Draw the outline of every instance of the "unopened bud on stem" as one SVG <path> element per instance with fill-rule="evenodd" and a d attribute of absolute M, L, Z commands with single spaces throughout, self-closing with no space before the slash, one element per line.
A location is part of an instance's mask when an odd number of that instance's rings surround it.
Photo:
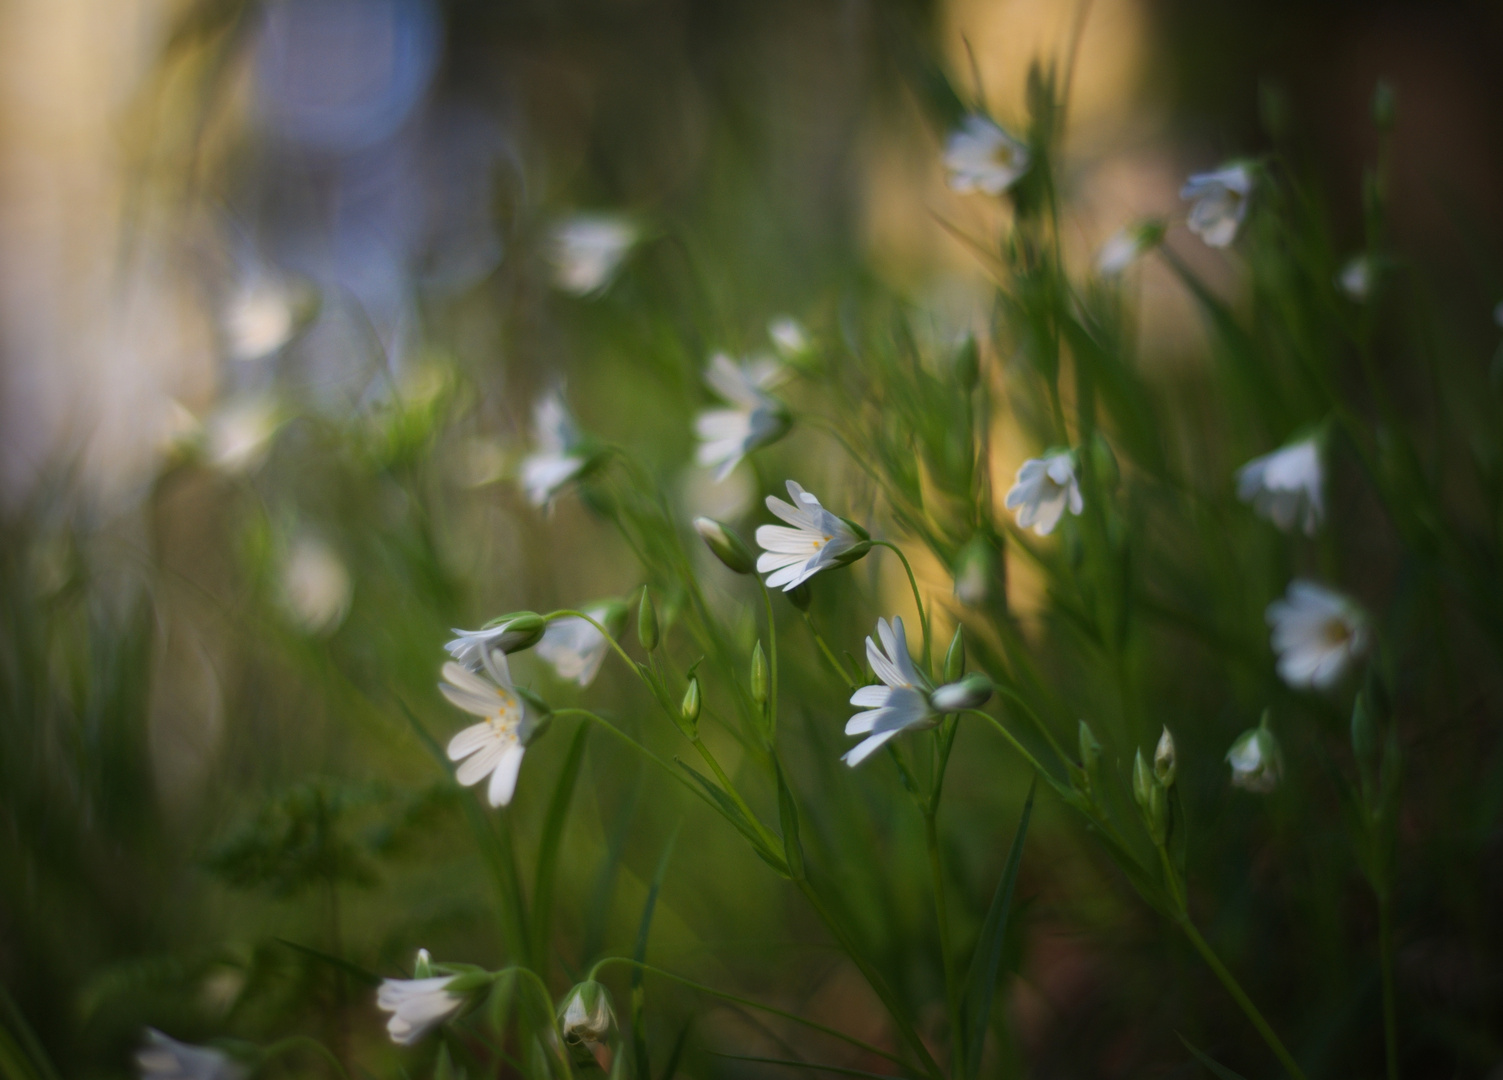
<path fill-rule="evenodd" d="M 1176 752 L 1173 737 L 1165 725 L 1155 750 L 1154 759 L 1154 773 L 1159 783 L 1167 789 L 1173 785 L 1177 770 Z"/>
<path fill-rule="evenodd" d="M 756 644 L 752 658 L 751 673 L 751 691 L 753 699 L 759 706 L 764 706 L 769 699 L 769 676 L 767 659 L 760 640 Z"/>
<path fill-rule="evenodd" d="M 980 672 L 967 675 L 955 682 L 939 687 L 930 696 L 931 708 L 940 713 L 952 713 L 967 709 L 978 708 L 989 700 L 994 690 L 991 680 Z"/>
<path fill-rule="evenodd" d="M 659 644 L 660 634 L 658 619 L 648 588 L 644 586 L 642 592 L 638 615 L 637 632 L 639 641 L 648 652 L 652 652 Z"/>
<path fill-rule="evenodd" d="M 695 530 L 718 560 L 734 573 L 748 575 L 755 571 L 755 559 L 751 551 L 735 530 L 717 520 L 703 516 L 695 519 L 693 523 Z"/>

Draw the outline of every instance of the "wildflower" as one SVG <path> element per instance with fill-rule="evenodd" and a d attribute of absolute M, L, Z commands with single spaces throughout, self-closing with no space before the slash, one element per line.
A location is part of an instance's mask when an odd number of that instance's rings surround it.
<path fill-rule="evenodd" d="M 1355 303 L 1360 303 L 1366 300 L 1370 294 L 1373 276 L 1373 262 L 1365 255 L 1359 255 L 1354 257 L 1345 264 L 1337 276 L 1337 283 L 1342 292 Z"/>
<path fill-rule="evenodd" d="M 1309 581 L 1297 580 L 1290 584 L 1286 598 L 1274 601 L 1267 607 L 1266 618 L 1272 629 L 1272 647 L 1279 655 L 1277 670 L 1286 683 L 1294 687 L 1328 688 L 1336 683 L 1356 658 L 1366 650 L 1368 635 L 1366 617 L 1353 601 L 1340 594 Z"/>
<path fill-rule="evenodd" d="M 521 477 L 529 502 L 535 506 L 543 506 L 551 502 L 568 483 L 580 476 L 591 463 L 592 455 L 587 451 L 585 440 L 578 430 L 561 397 L 555 392 L 544 396 L 534 407 L 534 421 L 536 450 L 521 462 Z"/>
<path fill-rule="evenodd" d="M 771 495 L 765 500 L 768 510 L 792 527 L 761 525 L 755 535 L 757 543 L 764 551 L 757 560 L 756 571 L 767 575 L 766 586 L 790 591 L 822 570 L 845 564 L 864 555 L 870 542 L 858 535 L 851 525 L 823 508 L 817 498 L 789 479 L 786 483 L 793 505 Z"/>
<path fill-rule="evenodd" d="M 1023 528 L 1032 527 L 1039 536 L 1047 536 L 1055 529 L 1067 506 L 1072 514 L 1079 516 L 1083 509 L 1083 501 L 1075 473 L 1073 454 L 1069 451 L 1062 451 L 1037 459 L 1030 459 L 1020 467 L 1016 481 L 1005 497 L 1004 506 L 1016 510 L 1017 524 Z"/>
<path fill-rule="evenodd" d="M 343 620 L 349 608 L 352 590 L 350 575 L 343 562 L 329 545 L 312 536 L 306 535 L 296 539 L 282 568 L 281 577 L 282 600 L 285 610 L 300 627 L 311 634 L 321 634 L 335 629 Z"/>
<path fill-rule="evenodd" d="M 531 612 L 518 612 L 497 618 L 479 630 L 471 631 L 454 628 L 450 631 L 457 636 L 445 645 L 446 651 L 457 661 L 474 672 L 482 669 L 484 653 L 496 650 L 508 654 L 524 650 L 538 643 L 545 632 L 546 625 L 540 616 Z"/>
<path fill-rule="evenodd" d="M 949 186 L 959 194 L 979 191 L 995 196 L 1010 188 L 1030 167 L 1030 152 L 1026 144 L 1016 139 L 987 117 L 975 113 L 966 118 L 959 129 L 952 132 L 947 139 L 943 161 L 950 173 Z"/>
<path fill-rule="evenodd" d="M 285 285 L 271 278 L 259 277 L 248 282 L 239 289 L 226 306 L 222 318 L 223 331 L 229 353 L 235 360 L 252 361 L 266 357 L 280 349 L 291 337 L 295 328 L 294 298 Z"/>
<path fill-rule="evenodd" d="M 607 989 L 601 983 L 591 980 L 575 986 L 567 996 L 558 1013 L 558 1021 L 564 1038 L 568 1041 L 589 1044 L 603 1043 L 608 1037 L 615 1020 Z"/>
<path fill-rule="evenodd" d="M 639 236 L 638 227 L 624 216 L 608 214 L 579 214 L 556 224 L 550 233 L 547 257 L 552 266 L 555 286 L 579 297 L 602 291 L 609 284 Z"/>
<path fill-rule="evenodd" d="M 443 1023 L 465 1003 L 465 995 L 451 993 L 450 987 L 460 976 L 451 974 L 411 979 L 384 979 L 376 994 L 379 1009 L 393 1013 L 387 1024 L 388 1033 L 395 1043 L 406 1046 L 416 1043 L 435 1027 Z"/>
<path fill-rule="evenodd" d="M 1156 221 L 1149 221 L 1126 226 L 1112 235 L 1097 252 L 1096 269 L 1100 277 L 1109 278 L 1119 276 L 1142 255 L 1156 246 L 1161 241 L 1164 231 L 1163 223 Z"/>
<path fill-rule="evenodd" d="M 1265 794 L 1275 789 L 1283 770 L 1282 756 L 1278 742 L 1265 722 L 1257 728 L 1246 731 L 1235 741 L 1225 757 L 1232 770 L 1231 782 L 1234 786 L 1253 793 Z"/>
<path fill-rule="evenodd" d="M 580 687 L 587 687 L 596 678 L 609 647 L 607 636 L 588 620 L 577 616 L 565 616 L 550 622 L 536 646 L 537 654 L 550 664 L 561 679 L 576 681 Z M 603 602 L 583 608 L 583 613 L 607 628 L 624 620 L 625 606 L 618 602 Z"/>
<path fill-rule="evenodd" d="M 877 631 L 883 645 L 880 650 L 869 635 L 866 640 L 866 650 L 869 663 L 883 685 L 863 686 L 852 695 L 849 703 L 866 709 L 851 717 L 845 728 L 845 734 L 869 736 L 842 757 L 850 767 L 855 767 L 900 732 L 931 726 L 938 721 L 910 657 L 901 617 L 894 617 L 891 623 L 878 619 Z"/>
<path fill-rule="evenodd" d="M 1173 738 L 1168 728 L 1164 725 L 1160 739 L 1156 745 L 1153 763 L 1154 774 L 1160 784 L 1166 788 L 1173 785 L 1177 770 L 1176 750 Z"/>
<path fill-rule="evenodd" d="M 779 354 L 787 358 L 796 357 L 806 352 L 811 347 L 806 332 L 800 323 L 792 317 L 784 315 L 773 318 L 768 325 L 768 334 Z"/>
<path fill-rule="evenodd" d="M 935 690 L 930 696 L 930 703 L 936 712 L 947 713 L 978 708 L 989 700 L 994 690 L 991 680 L 982 674 L 974 672 Z"/>
<path fill-rule="evenodd" d="M 505 652 L 487 649 L 482 651 L 483 669 L 489 680 L 452 661 L 443 665 L 440 689 L 451 704 L 484 720 L 454 735 L 447 748 L 450 761 L 462 762 L 456 772 L 456 779 L 462 786 L 472 786 L 489 775 L 488 800 L 493 807 L 508 805 L 513 795 L 526 745 L 538 728 L 528 713 L 527 704 L 512 682 Z"/>
<path fill-rule="evenodd" d="M 733 572 L 739 574 L 752 574 L 755 569 L 754 559 L 749 549 L 736 531 L 723 523 L 712 518 L 702 516 L 694 519 L 693 526 L 710 550 L 720 562 Z"/>
<path fill-rule="evenodd" d="M 782 376 L 782 367 L 770 358 L 737 365 L 724 353 L 716 353 L 711 359 L 705 381 L 734 408 L 705 410 L 695 420 L 696 433 L 701 442 L 695 458 L 701 466 L 717 466 L 716 481 L 723 480 L 748 452 L 779 438 L 788 431 L 791 420 L 784 406 L 764 392 Z"/>
<path fill-rule="evenodd" d="M 259 466 L 265 458 L 281 420 L 277 406 L 269 397 L 256 396 L 240 398 L 227 403 L 212 414 L 205 427 L 205 454 L 210 464 L 227 473 L 238 474 L 250 472 Z"/>
<path fill-rule="evenodd" d="M 213 1048 L 196 1046 L 177 1041 L 153 1028 L 146 1028 L 146 1045 L 137 1051 L 135 1059 L 142 1080 L 237 1080 L 246 1075 L 246 1070 L 221 1051 Z"/>
<path fill-rule="evenodd" d="M 1317 438 L 1310 437 L 1289 444 L 1271 453 L 1248 462 L 1237 472 L 1237 494 L 1242 501 L 1251 503 L 1257 513 L 1267 518 L 1284 531 L 1288 531 L 1298 522 L 1306 535 L 1314 536 L 1324 516 L 1323 493 L 1323 472 Z"/>
<path fill-rule="evenodd" d="M 1248 198 L 1252 187 L 1252 174 L 1245 165 L 1233 165 L 1217 171 L 1191 175 L 1181 191 L 1181 199 L 1195 200 L 1186 223 L 1209 247 L 1223 248 L 1231 244 L 1246 214 Z"/>

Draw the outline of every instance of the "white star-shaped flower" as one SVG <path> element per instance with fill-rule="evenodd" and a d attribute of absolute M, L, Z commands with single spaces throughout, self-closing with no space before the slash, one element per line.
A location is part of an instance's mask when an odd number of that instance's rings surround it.
<path fill-rule="evenodd" d="M 1016 481 L 1005 497 L 1004 506 L 1015 511 L 1018 525 L 1023 528 L 1032 527 L 1038 536 L 1050 535 L 1067 509 L 1077 517 L 1083 512 L 1083 500 L 1075 473 L 1072 452 L 1065 451 L 1041 458 L 1028 460 L 1020 467 Z"/>
<path fill-rule="evenodd" d="M 1239 499 L 1252 504 L 1256 512 L 1287 532 L 1298 523 L 1306 534 L 1313 537 L 1323 520 L 1323 472 L 1317 438 L 1311 437 L 1287 445 L 1278 450 L 1248 462 L 1237 472 L 1237 492 Z"/>
<path fill-rule="evenodd" d="M 245 1068 L 217 1049 L 191 1045 L 176 1040 L 152 1028 L 146 1028 L 146 1043 L 136 1054 L 135 1059 L 141 1080 L 238 1080 L 247 1074 Z"/>
<path fill-rule="evenodd" d="M 538 401 L 534 407 L 535 451 L 523 460 L 520 467 L 521 479 L 530 503 L 535 506 L 543 506 L 551 502 L 567 484 L 577 477 L 590 462 L 590 454 L 584 449 L 584 440 L 560 396 L 556 393 L 550 393 Z"/>
<path fill-rule="evenodd" d="M 588 620 L 577 616 L 563 616 L 550 622 L 535 650 L 550 665 L 561 679 L 575 681 L 581 687 L 588 687 L 597 676 L 610 646 L 604 633 Z M 608 626 L 622 617 L 625 610 L 620 604 L 602 603 L 580 609 L 601 625 Z"/>
<path fill-rule="evenodd" d="M 1282 772 L 1282 756 L 1277 742 L 1271 731 L 1264 726 L 1247 731 L 1238 738 L 1225 757 L 1232 770 L 1231 782 L 1234 786 L 1250 792 L 1265 794 L 1275 789 Z"/>
<path fill-rule="evenodd" d="M 863 542 L 846 522 L 824 509 L 817 498 L 791 479 L 785 483 L 793 503 L 788 503 L 774 496 L 765 498 L 768 509 L 791 527 L 768 525 L 759 526 L 755 535 L 757 543 L 765 551 L 758 557 L 756 570 L 767 575 L 766 586 L 790 591 L 820 571 L 841 564 L 842 558 Z"/>
<path fill-rule="evenodd" d="M 855 767 L 892 738 L 903 731 L 931 726 L 939 719 L 931 708 L 925 687 L 911 660 L 901 617 L 894 617 L 891 623 L 878 619 L 877 632 L 882 644 L 880 649 L 869 635 L 865 641 L 868 661 L 882 684 L 862 687 L 853 694 L 849 702 L 866 710 L 851 717 L 845 728 L 846 735 L 868 735 L 841 758 L 851 767 Z"/>
<path fill-rule="evenodd" d="M 1229 246 L 1234 239 L 1247 212 L 1248 197 L 1253 185 L 1251 172 L 1245 165 L 1234 165 L 1216 171 L 1191 175 L 1182 189 L 1180 198 L 1193 201 L 1187 224 L 1209 247 L 1223 248 Z"/>
<path fill-rule="evenodd" d="M 387 1024 L 387 1030 L 392 1040 L 399 1045 L 408 1046 L 418 1042 L 430 1031 L 452 1016 L 465 1002 L 465 996 L 449 993 L 447 988 L 459 976 L 453 974 L 413 979 L 384 979 L 377 992 L 378 1008 L 393 1013 Z"/>
<path fill-rule="evenodd" d="M 506 806 L 513 796 L 526 745 L 534 729 L 525 701 L 512 682 L 505 653 L 495 650 L 482 650 L 483 669 L 489 680 L 453 661 L 443 664 L 440 690 L 450 703 L 466 712 L 483 718 L 482 722 L 464 729 L 452 738 L 447 748 L 448 757 L 459 764 L 455 777 L 462 786 L 472 786 L 489 775 L 487 798 L 493 807 Z"/>
<path fill-rule="evenodd" d="M 552 267 L 555 286 L 579 297 L 602 291 L 611 281 L 640 235 L 639 228 L 625 216 L 609 214 L 580 214 L 557 223 L 552 230 L 546 254 Z"/>
<path fill-rule="evenodd" d="M 1279 654 L 1277 672 L 1290 686 L 1323 689 L 1333 686 L 1368 646 L 1368 630 L 1366 616 L 1355 603 L 1343 595 L 1306 580 L 1296 580 L 1290 584 L 1285 598 L 1273 602 L 1267 607 L 1266 618 L 1271 628 L 1271 647 Z"/>
<path fill-rule="evenodd" d="M 749 451 L 782 437 L 790 427 L 790 419 L 784 406 L 765 392 L 782 377 L 783 369 L 775 360 L 764 358 L 738 364 L 722 353 L 715 353 L 704 377 L 715 392 L 735 407 L 703 411 L 695 420 L 696 434 L 701 441 L 696 452 L 696 462 L 704 467 L 716 466 L 716 482 L 723 480 Z"/>
<path fill-rule="evenodd" d="M 1006 190 L 1027 172 L 1031 159 L 1029 148 L 987 117 L 974 114 L 967 117 L 959 128 L 948 136 L 944 154 L 944 163 L 950 174 L 949 183 L 953 190 L 960 193 L 980 192 L 995 196 Z"/>

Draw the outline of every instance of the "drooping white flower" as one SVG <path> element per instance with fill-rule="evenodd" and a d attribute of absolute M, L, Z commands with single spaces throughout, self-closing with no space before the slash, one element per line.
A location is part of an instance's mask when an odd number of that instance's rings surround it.
<path fill-rule="evenodd" d="M 487 798 L 493 807 L 506 806 L 513 796 L 526 745 L 535 727 L 524 699 L 514 687 L 505 653 L 495 650 L 482 650 L 483 670 L 488 679 L 452 661 L 443 665 L 440 690 L 451 704 L 484 720 L 462 730 L 451 739 L 446 751 L 451 761 L 462 762 L 456 771 L 456 779 L 462 786 L 472 786 L 489 775 Z"/>
<path fill-rule="evenodd" d="M 1225 756 L 1232 770 L 1231 782 L 1234 786 L 1250 792 L 1263 794 L 1273 791 L 1283 772 L 1282 755 L 1278 743 L 1271 730 L 1264 725 L 1242 733 Z"/>
<path fill-rule="evenodd" d="M 864 739 L 841 758 L 851 767 L 858 765 L 888 741 L 903 731 L 933 726 L 939 718 L 931 707 L 925 687 L 911 660 L 901 617 L 894 617 L 890 624 L 884 619 L 878 619 L 877 632 L 882 644 L 880 649 L 869 635 L 865 641 L 868 661 L 882 684 L 862 687 L 851 696 L 850 703 L 866 710 L 851 717 L 845 728 L 846 735 L 867 735 Z"/>
<path fill-rule="evenodd" d="M 1015 483 L 1005 497 L 1004 506 L 1015 511 L 1018 525 L 1023 528 L 1032 527 L 1038 536 L 1047 536 L 1054 530 L 1067 507 L 1077 517 L 1083 512 L 1083 500 L 1076 477 L 1073 456 L 1068 450 L 1041 458 L 1028 460 L 1020 467 Z"/>
<path fill-rule="evenodd" d="M 597 676 L 609 648 L 605 634 L 588 620 L 575 616 L 564 616 L 550 622 L 536 646 L 536 653 L 550 664 L 561 679 L 576 681 L 580 687 L 588 687 Z M 623 618 L 626 610 L 620 603 L 599 603 L 580 609 L 598 623 L 607 627 Z"/>
<path fill-rule="evenodd" d="M 1342 292 L 1355 303 L 1363 303 L 1370 294 L 1373 277 L 1373 267 L 1371 259 L 1364 255 L 1356 255 L 1346 263 L 1337 276 L 1337 283 Z"/>
<path fill-rule="evenodd" d="M 723 480 L 746 455 L 756 448 L 776 440 L 788 431 L 790 422 L 787 410 L 765 391 L 783 375 L 783 368 L 769 357 L 737 364 L 723 353 L 715 353 L 704 376 L 713 390 L 735 407 L 702 411 L 695 420 L 696 434 L 701 441 L 696 452 L 696 462 L 703 467 L 716 466 L 716 480 Z"/>
<path fill-rule="evenodd" d="M 546 627 L 541 617 L 531 612 L 518 612 L 497 618 L 489 625 L 478 630 L 450 629 L 457 636 L 445 644 L 446 651 L 457 661 L 472 671 L 481 671 L 486 652 L 497 651 L 508 654 L 532 647 L 544 634 Z"/>
<path fill-rule="evenodd" d="M 237 1080 L 246 1075 L 246 1069 L 220 1050 L 182 1043 L 153 1028 L 147 1028 L 145 1032 L 146 1044 L 137 1051 L 135 1059 L 141 1080 Z"/>
<path fill-rule="evenodd" d="M 794 357 L 807 351 L 810 345 L 808 337 L 802 325 L 791 316 L 784 315 L 773 318 L 768 325 L 768 334 L 778 352 L 785 357 Z"/>
<path fill-rule="evenodd" d="M 222 313 L 222 327 L 228 352 L 235 360 L 250 361 L 263 358 L 277 351 L 291 338 L 296 325 L 294 295 L 284 283 L 268 276 L 257 276 L 241 285 L 230 298 Z"/>
<path fill-rule="evenodd" d="M 842 564 L 842 558 L 863 542 L 846 522 L 824 509 L 817 498 L 791 479 L 785 483 L 793 503 L 788 503 L 774 496 L 766 497 L 767 508 L 789 526 L 760 525 L 755 534 L 757 544 L 764 550 L 757 560 L 757 572 L 767 575 L 766 586 L 790 591 L 822 570 Z"/>
<path fill-rule="evenodd" d="M 1289 444 L 1271 453 L 1248 462 L 1237 472 L 1237 492 L 1239 499 L 1252 504 L 1256 512 L 1287 532 L 1298 524 L 1307 535 L 1313 536 L 1323 520 L 1323 471 L 1318 440 L 1313 436 Z"/>
<path fill-rule="evenodd" d="M 335 629 L 343 620 L 349 608 L 352 590 L 350 575 L 343 562 L 328 544 L 311 535 L 301 535 L 293 542 L 281 572 L 282 603 L 287 612 L 300 627 L 310 634 L 321 634 Z"/>
<path fill-rule="evenodd" d="M 1193 200 L 1187 224 L 1209 247 L 1224 248 L 1233 242 L 1247 211 L 1248 199 L 1253 183 L 1251 171 L 1244 165 L 1234 165 L 1216 171 L 1191 175 L 1181 191 L 1181 199 Z"/>
<path fill-rule="evenodd" d="M 1032 158 L 1028 146 L 1005 131 L 988 117 L 974 114 L 967 117 L 959 128 L 948 136 L 944 154 L 944 163 L 950 174 L 949 183 L 952 190 L 961 193 L 980 192 L 995 196 L 1006 190 L 1027 172 Z"/>
<path fill-rule="evenodd" d="M 579 214 L 556 224 L 550 234 L 547 255 L 554 273 L 554 282 L 560 289 L 579 296 L 589 295 L 605 288 L 611 281 L 640 234 L 638 227 L 627 217 L 611 214 Z"/>
<path fill-rule="evenodd" d="M 560 1030 L 566 1040 L 588 1044 L 601 1044 L 608 1038 L 615 1021 L 608 991 L 603 985 L 592 979 L 573 987 L 558 1013 Z"/>
<path fill-rule="evenodd" d="M 280 411 L 271 397 L 249 396 L 230 401 L 211 414 L 205 426 L 205 455 L 210 464 L 226 473 L 239 474 L 252 471 L 263 462 L 281 421 Z"/>
<path fill-rule="evenodd" d="M 1343 595 L 1307 580 L 1295 580 L 1288 588 L 1286 597 L 1269 604 L 1265 617 L 1271 628 L 1271 646 L 1279 655 L 1277 669 L 1280 676 L 1292 687 L 1328 688 L 1336 683 L 1368 646 L 1367 617 L 1355 603 Z"/>
<path fill-rule="evenodd" d="M 1104 278 L 1112 278 L 1120 275 L 1141 256 L 1156 246 L 1163 237 L 1164 225 L 1156 220 L 1127 225 L 1115 233 L 1099 248 L 1096 260 L 1097 274 Z"/>
<path fill-rule="evenodd" d="M 535 506 L 543 506 L 551 502 L 567 484 L 577 477 L 590 462 L 590 454 L 586 451 L 583 438 L 561 397 L 556 392 L 545 395 L 534 407 L 534 435 L 536 450 L 521 461 L 521 479 L 530 503 Z"/>
<path fill-rule="evenodd" d="M 392 1040 L 399 1045 L 408 1046 L 418 1042 L 430 1031 L 452 1016 L 465 1002 L 465 997 L 448 992 L 448 986 L 459 977 L 453 974 L 411 979 L 384 979 L 377 993 L 378 1008 L 393 1013 L 386 1026 Z"/>

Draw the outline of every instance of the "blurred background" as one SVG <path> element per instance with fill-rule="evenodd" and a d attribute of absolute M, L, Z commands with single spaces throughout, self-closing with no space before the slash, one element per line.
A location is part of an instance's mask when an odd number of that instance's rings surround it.
<path fill-rule="evenodd" d="M 419 944 L 448 960 L 504 962 L 457 792 L 415 742 L 405 709 L 444 738 L 457 720 L 432 690 L 446 632 L 506 612 L 630 595 L 642 574 L 607 522 L 578 499 L 536 511 L 507 480 L 530 442 L 533 400 L 561 388 L 587 431 L 628 447 L 662 477 L 677 512 L 742 520 L 785 473 L 744 467 L 721 485 L 691 464 L 691 415 L 708 400 L 697 375 L 712 350 L 764 351 L 770 318 L 834 328 L 851 293 L 890 292 L 934 343 L 986 326 L 992 283 L 952 229 L 995 230 L 999 206 L 947 190 L 927 87 L 937 68 L 1005 123 L 1022 124 L 1024 75 L 1034 56 L 1060 56 L 1084 11 L 1064 161 L 1067 257 L 1082 267 L 1124 221 L 1179 214 L 1184 175 L 1279 144 L 1320 194 L 1339 250 L 1362 247 L 1362 172 L 1377 150 L 1368 105 L 1379 77 L 1399 94 L 1391 199 L 1393 241 L 1432 276 L 1449 342 L 1491 357 L 1503 284 L 1503 7 L 1480 2 L 1347 3 L 1023 0 L 516 0 L 0 0 L 0 535 L 5 607 L 0 795 L 0 979 L 11 1031 L 31 1031 L 64 1076 L 125 1076 L 146 1024 L 190 1041 L 225 1036 L 264 1041 L 295 1027 L 368 1061 L 389 1053 L 366 995 L 279 940 L 306 942 L 382 974 L 405 970 Z M 748 867 L 736 836 L 665 798 L 635 760 L 594 736 L 559 873 L 560 984 L 601 951 L 627 951 L 668 838 L 681 829 L 653 927 L 656 960 L 881 1041 L 874 999 L 772 877 Z M 1040 809 L 1050 868 L 1024 870 L 1033 919 L 1011 944 L 1008 1013 L 1017 1044 L 997 1050 L 999 1073 L 1132 1075 L 1190 1069 L 1171 1034 L 1182 1021 L 1209 1044 L 1244 1045 L 1237 1017 L 1202 1021 L 1184 1000 L 1156 997 L 1164 966 L 1151 916 L 1099 881 L 1109 877 L 1085 842 Z M 1502 1053 L 1496 969 L 1441 934 L 1406 957 L 1415 986 L 1477 1022 L 1427 1032 L 1443 1056 L 1413 1063 L 1416 1075 L 1485 1075 Z M 1014 829 L 1026 782 L 1000 751 L 979 750 L 957 766 L 957 814 L 1000 814 L 954 840 L 965 880 L 983 904 Z M 1170 270 L 1150 262 L 1130 292 L 1144 367 L 1168 380 L 1192 380 L 1208 345 L 1199 314 Z M 696 1046 L 775 1045 L 760 1019 L 665 992 L 659 1038 L 694 1014 Z M 881 914 L 916 1002 L 936 986 L 919 882 Z M 528 853 L 568 740 L 550 738 L 529 757 L 513 815 Z M 1180 234 L 1170 242 L 1227 297 L 1239 296 L 1240 267 Z M 774 460 L 815 478 L 833 472 L 830 442 L 799 432 Z M 627 717 L 651 700 L 610 664 L 589 698 Z M 591 222 L 636 242 L 581 269 L 568 247 Z M 1000 426 L 989 467 L 1003 484 L 1033 447 Z M 843 694 L 809 690 L 832 763 Z M 872 833 L 872 859 L 909 849 L 912 824 Z M 1472 821 L 1480 848 L 1499 855 L 1494 808 Z M 754 1067 L 701 1057 L 694 1075 L 759 1075 Z M 873 570 L 862 603 L 907 602 Z M 1252 975 L 1273 993 L 1300 981 L 1298 967 Z M 1497 943 L 1496 909 L 1468 909 L 1480 937 Z M 1015 606 L 1044 603 L 1025 572 L 1012 585 Z M 576 697 L 524 657 L 519 677 Z M 948 594 L 947 570 L 930 559 L 923 585 Z M 728 611 L 751 597 L 726 587 Z"/>

